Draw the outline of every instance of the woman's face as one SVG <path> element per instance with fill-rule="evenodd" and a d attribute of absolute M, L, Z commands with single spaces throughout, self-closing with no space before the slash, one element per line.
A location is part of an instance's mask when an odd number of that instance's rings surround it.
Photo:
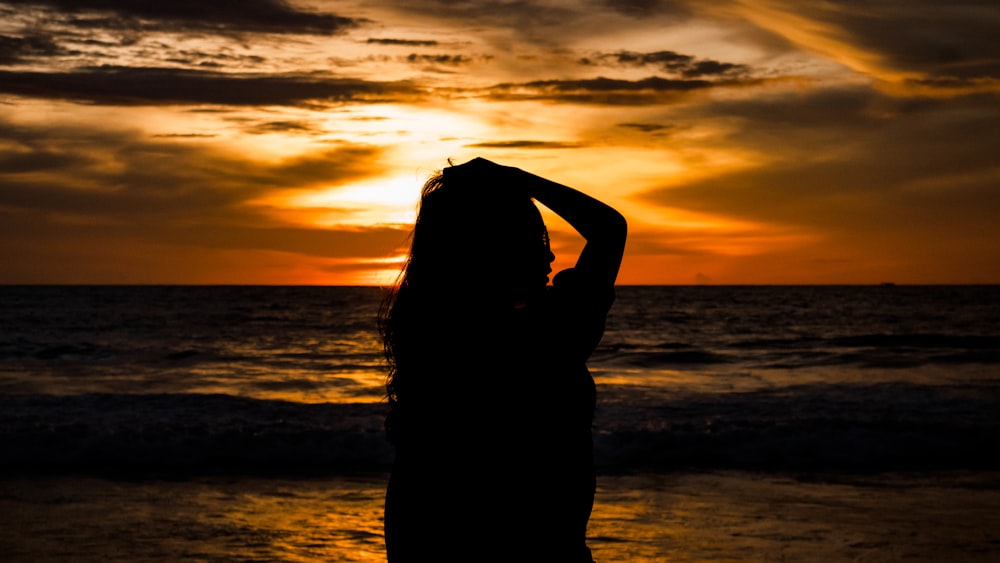
<path fill-rule="evenodd" d="M 548 237 L 543 219 L 538 209 L 530 199 L 516 200 L 505 198 L 489 199 L 453 200 L 450 196 L 460 192 L 442 192 L 424 201 L 414 236 L 414 249 L 419 238 L 422 251 L 414 263 L 418 262 L 430 273 L 431 279 L 470 278 L 479 287 L 511 296 L 516 302 L 528 301 L 543 293 L 548 282 L 554 256 L 550 249 Z"/>
<path fill-rule="evenodd" d="M 534 236 L 525 237 L 513 251 L 510 263 L 507 265 L 516 300 L 529 300 L 543 293 L 550 280 L 549 276 L 552 271 L 551 265 L 555 258 L 550 248 L 547 233 L 539 216 L 536 230 L 532 229 Z"/>
<path fill-rule="evenodd" d="M 543 286 L 547 285 L 549 281 L 549 275 L 552 271 L 551 264 L 554 260 L 554 255 L 547 244 L 541 244 L 533 248 L 526 250 L 525 255 L 530 258 L 525 260 L 524 280 L 529 284 Z"/>

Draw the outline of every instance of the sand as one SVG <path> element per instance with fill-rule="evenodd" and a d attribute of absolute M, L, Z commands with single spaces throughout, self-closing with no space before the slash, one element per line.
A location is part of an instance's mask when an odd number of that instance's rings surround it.
<path fill-rule="evenodd" d="M 589 541 L 597 562 L 860 561 L 1000 561 L 1000 473 L 950 473 L 811 478 L 731 472 L 601 476 Z M 4 561 L 309 561 L 382 562 L 381 505 L 386 475 L 296 479 L 215 477 L 181 480 L 112 480 L 90 477 L 13 478 L 0 480 L 0 552 Z"/>

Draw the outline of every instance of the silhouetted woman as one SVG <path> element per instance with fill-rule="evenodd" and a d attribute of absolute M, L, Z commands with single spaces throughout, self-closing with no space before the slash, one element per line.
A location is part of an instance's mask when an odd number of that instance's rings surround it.
<path fill-rule="evenodd" d="M 425 183 L 408 257 L 399 281 L 386 302 L 380 320 L 389 370 L 387 389 L 390 411 L 385 424 L 396 454 L 385 503 L 385 540 L 390 563 L 438 561 L 500 561 L 591 562 L 585 538 L 595 490 L 591 428 L 595 404 L 595 386 L 585 363 L 602 336 L 626 239 L 626 221 L 617 211 L 583 193 L 523 171 L 478 158 L 462 165 L 449 167 Z M 587 241 L 574 267 L 558 273 L 548 287 L 553 257 L 543 219 L 532 199 L 543 204 L 570 223 Z"/>

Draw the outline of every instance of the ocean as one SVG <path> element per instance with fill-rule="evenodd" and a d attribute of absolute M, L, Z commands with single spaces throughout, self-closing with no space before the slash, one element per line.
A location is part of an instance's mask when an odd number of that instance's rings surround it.
<path fill-rule="evenodd" d="M 594 435 L 599 491 L 588 536 L 596 561 L 1000 561 L 1000 286 L 884 286 L 619 286 L 604 338 L 589 362 L 599 392 Z M 0 288 L 0 554 L 3 561 L 382 561 L 381 504 L 392 452 L 384 436 L 383 362 L 375 323 L 382 290 L 366 287 L 206 286 L 6 286 Z"/>

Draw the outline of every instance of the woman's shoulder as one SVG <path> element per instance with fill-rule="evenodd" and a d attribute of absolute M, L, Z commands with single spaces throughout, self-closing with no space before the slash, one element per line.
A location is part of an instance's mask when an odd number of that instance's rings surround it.
<path fill-rule="evenodd" d="M 609 308 L 616 297 L 614 286 L 599 281 L 574 268 L 569 268 L 559 272 L 553 277 L 552 288 L 552 293 L 556 300 L 582 301 L 584 305 Z"/>
<path fill-rule="evenodd" d="M 549 316 L 547 342 L 556 348 L 562 356 L 586 361 L 600 340 L 605 328 L 606 319 L 615 297 L 614 286 L 594 279 L 573 268 L 559 272 L 553 279 L 553 284 L 549 291 L 549 305 L 547 309 Z"/>
<path fill-rule="evenodd" d="M 610 285 L 600 280 L 594 276 L 589 276 L 583 271 L 577 268 L 567 268 L 557 273 L 553 278 L 552 286 L 558 288 L 565 288 L 576 289 L 574 288 L 597 290 L 614 290 L 613 284 Z"/>

